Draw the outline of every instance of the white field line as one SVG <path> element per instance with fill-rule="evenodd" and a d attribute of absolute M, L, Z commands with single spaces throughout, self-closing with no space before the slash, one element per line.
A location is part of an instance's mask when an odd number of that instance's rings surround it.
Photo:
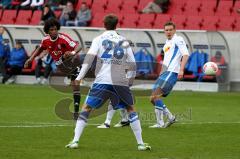
<path fill-rule="evenodd" d="M 25 123 L 13 123 L 10 125 L 1 125 L 1 122 L 0 124 L 0 128 L 36 128 L 53 127 L 73 127 L 76 125 L 74 124 L 69 124 L 53 123 L 41 123 L 27 122 Z M 196 125 L 213 124 L 240 124 L 240 121 L 236 121 L 238 122 L 184 122 L 186 123 L 182 122 L 176 123 L 174 124 L 183 125 Z M 91 123 L 87 125 L 94 126 L 101 125 L 96 123 L 95 123 Z M 155 123 L 142 123 L 142 125 L 150 125 Z"/>

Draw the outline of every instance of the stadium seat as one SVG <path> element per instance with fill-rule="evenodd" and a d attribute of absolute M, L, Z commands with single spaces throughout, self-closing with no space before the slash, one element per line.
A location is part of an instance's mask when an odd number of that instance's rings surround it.
<path fill-rule="evenodd" d="M 58 10 L 54 11 L 54 13 L 57 19 L 59 19 L 62 13 L 62 11 L 61 10 Z"/>
<path fill-rule="evenodd" d="M 179 29 L 185 29 L 186 25 L 186 20 L 187 20 L 185 15 L 173 15 L 171 18 L 172 21 L 176 24 L 176 28 Z"/>
<path fill-rule="evenodd" d="M 32 15 L 32 11 L 30 10 L 20 10 L 16 19 L 16 20 L 15 24 L 24 25 L 28 25 L 30 21 L 30 19 Z"/>
<path fill-rule="evenodd" d="M 138 5 L 137 0 L 124 0 L 122 5 L 121 12 L 124 13 L 136 13 L 137 11 Z"/>
<path fill-rule="evenodd" d="M 219 19 L 220 20 L 218 24 L 219 25 L 219 29 L 217 30 L 232 31 L 233 31 L 236 26 L 236 21 L 235 17 L 231 16 L 223 16 L 219 17 Z"/>
<path fill-rule="evenodd" d="M 39 25 L 41 19 L 42 13 L 43 12 L 39 10 L 35 10 L 37 11 L 34 11 L 33 15 L 30 21 L 30 25 Z"/>
<path fill-rule="evenodd" d="M 235 28 L 234 26 L 234 31 L 240 31 L 240 17 L 236 17 Z"/>
<path fill-rule="evenodd" d="M 202 26 L 203 20 L 202 16 L 193 16 L 195 15 L 191 16 L 192 15 L 188 16 L 187 17 L 186 29 L 193 30 L 200 30 Z"/>
<path fill-rule="evenodd" d="M 122 5 L 122 1 L 116 1 L 111 0 L 110 2 L 109 0 L 105 11 L 107 13 L 119 13 L 121 9 Z"/>
<path fill-rule="evenodd" d="M 92 20 L 90 24 L 91 27 L 103 27 L 103 19 L 106 14 L 107 13 L 96 13 L 92 15 L 94 16 L 93 17 Z"/>
<path fill-rule="evenodd" d="M 239 17 L 240 14 L 238 12 L 237 14 L 237 9 L 239 9 L 240 7 L 240 1 L 237 0 L 233 8 L 231 15 L 236 16 L 234 17 Z"/>
<path fill-rule="evenodd" d="M 16 16 L 17 12 L 16 10 L 4 10 L 3 15 L 0 22 L 2 24 L 14 24 L 16 20 Z"/>
<path fill-rule="evenodd" d="M 168 14 L 175 15 L 180 15 L 184 13 L 186 9 L 185 6 L 186 8 L 186 1 L 180 0 L 171 0 L 170 7 L 167 12 Z"/>
<path fill-rule="evenodd" d="M 202 6 L 201 1 L 198 1 L 188 0 L 186 4 L 185 10 L 184 13 L 186 15 L 198 15 L 200 11 L 201 6 L 201 4 Z"/>
<path fill-rule="evenodd" d="M 233 10 L 232 5 L 233 2 L 231 1 L 220 1 L 219 6 L 217 7 L 215 15 L 220 16 L 227 16 L 231 14 Z"/>
<path fill-rule="evenodd" d="M 164 24 L 168 21 L 170 20 L 170 15 L 166 14 L 157 14 L 157 16 L 153 24 L 153 28 L 159 29 L 163 29 Z"/>
<path fill-rule="evenodd" d="M 100 2 L 96 3 L 94 2 L 92 6 L 91 10 L 93 14 L 98 13 L 103 13 L 105 11 L 106 5 L 107 4 L 99 3 Z"/>
<path fill-rule="evenodd" d="M 137 25 L 138 28 L 152 28 L 153 26 L 154 21 L 155 17 L 155 14 L 141 14 L 139 17 L 139 21 Z"/>
<path fill-rule="evenodd" d="M 139 15 L 137 14 L 124 14 L 123 21 L 121 25 L 121 27 L 128 28 L 136 28 L 138 20 L 139 20 Z"/>
<path fill-rule="evenodd" d="M 204 16 L 203 19 L 203 24 L 202 28 L 203 30 L 216 31 L 218 29 L 218 25 L 219 19 L 217 16 Z"/>
<path fill-rule="evenodd" d="M 202 1 L 202 4 L 200 10 L 199 15 L 204 16 L 213 16 L 215 14 L 216 8 L 216 1 Z"/>

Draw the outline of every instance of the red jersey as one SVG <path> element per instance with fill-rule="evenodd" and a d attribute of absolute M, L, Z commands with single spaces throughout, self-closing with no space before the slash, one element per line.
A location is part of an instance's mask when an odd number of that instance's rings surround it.
<path fill-rule="evenodd" d="M 61 57 L 66 51 L 72 51 L 79 45 L 74 41 L 67 35 L 62 33 L 58 33 L 58 38 L 55 40 L 51 40 L 50 36 L 48 34 L 42 41 L 40 47 L 44 49 L 44 50 L 48 50 L 48 51 L 52 57 L 54 61 L 58 61 Z"/>

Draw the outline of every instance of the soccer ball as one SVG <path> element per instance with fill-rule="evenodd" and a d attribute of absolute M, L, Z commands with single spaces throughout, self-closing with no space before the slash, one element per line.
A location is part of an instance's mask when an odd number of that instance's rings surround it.
<path fill-rule="evenodd" d="M 204 64 L 203 69 L 204 74 L 209 75 L 216 75 L 217 71 L 218 71 L 218 67 L 216 63 L 212 62 L 208 62 Z"/>

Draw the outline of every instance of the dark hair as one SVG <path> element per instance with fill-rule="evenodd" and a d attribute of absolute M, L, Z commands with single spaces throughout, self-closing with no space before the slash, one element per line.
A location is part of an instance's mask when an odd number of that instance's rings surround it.
<path fill-rule="evenodd" d="M 167 26 L 173 26 L 174 29 L 176 29 L 176 27 L 175 23 L 171 22 L 173 21 L 169 21 L 164 24 L 164 28 Z"/>
<path fill-rule="evenodd" d="M 104 22 L 103 20 L 104 24 L 104 27 L 108 30 L 115 30 L 118 23 L 118 17 L 116 15 L 110 14 L 104 17 Z"/>
<path fill-rule="evenodd" d="M 51 9 L 50 5 L 49 4 L 45 4 L 43 7 L 43 8 L 47 7 L 47 8 Z"/>
<path fill-rule="evenodd" d="M 54 18 L 49 18 L 51 19 L 46 20 L 44 26 L 44 28 L 43 29 L 46 34 L 48 34 L 50 28 L 56 26 L 58 31 L 59 29 L 60 31 L 60 24 L 58 20 Z"/>

